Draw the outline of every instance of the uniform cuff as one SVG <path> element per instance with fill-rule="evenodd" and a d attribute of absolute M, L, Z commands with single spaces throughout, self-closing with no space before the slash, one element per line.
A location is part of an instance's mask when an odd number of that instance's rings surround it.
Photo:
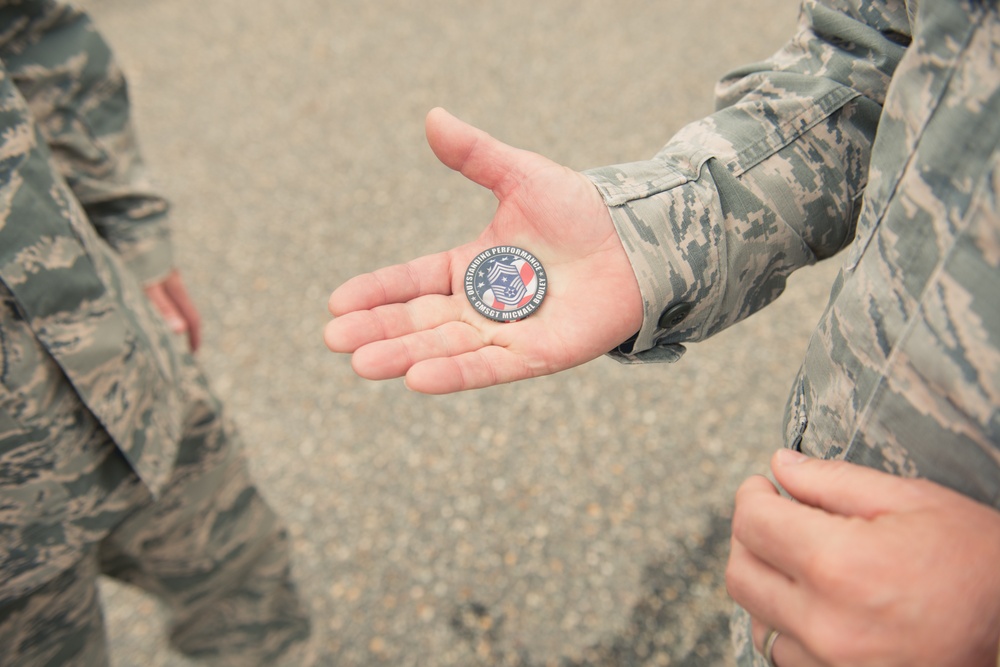
<path fill-rule="evenodd" d="M 713 197 L 697 179 L 703 163 L 680 160 L 673 162 L 657 159 L 589 170 L 583 173 L 594 183 L 607 205 L 640 287 L 644 310 L 642 326 L 634 337 L 608 354 L 622 363 L 675 362 L 686 350 L 681 343 L 707 338 L 714 310 L 719 302 L 720 278 L 721 226 L 714 224 Z"/>
<path fill-rule="evenodd" d="M 150 236 L 119 245 L 116 249 L 126 266 L 137 279 L 144 286 L 156 283 L 166 278 L 174 266 L 172 246 L 166 234 Z"/>

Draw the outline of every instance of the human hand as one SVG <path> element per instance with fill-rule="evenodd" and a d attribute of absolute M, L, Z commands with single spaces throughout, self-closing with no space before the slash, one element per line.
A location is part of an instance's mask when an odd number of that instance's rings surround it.
<path fill-rule="evenodd" d="M 771 627 L 781 632 L 772 649 L 777 667 L 845 666 L 916 667 L 996 667 L 1000 619 L 1000 512 L 930 481 L 905 479 L 841 461 L 820 461 L 783 449 L 771 461 L 775 478 L 797 502 L 781 497 L 770 482 L 760 475 L 746 480 L 737 493 L 727 583 L 732 598 L 752 615 L 754 643 L 760 651 L 765 635 Z"/>
<path fill-rule="evenodd" d="M 353 370 L 369 380 L 405 376 L 409 389 L 435 394 L 478 388 L 557 372 L 601 356 L 640 329 L 643 311 L 640 292 L 628 259 L 603 200 L 588 178 L 541 156 L 506 145 L 437 108 L 428 114 L 425 131 L 432 150 L 444 164 L 494 192 L 499 204 L 492 221 L 476 240 L 447 251 L 352 278 L 334 291 L 328 305 L 334 318 L 325 329 L 325 343 L 334 352 L 352 353 Z M 479 252 L 496 245 L 518 246 L 534 254 L 542 263 L 549 282 L 544 302 L 532 316 L 515 323 L 493 323 L 473 309 L 464 293 L 463 282 L 468 265 Z"/>
<path fill-rule="evenodd" d="M 147 296 L 161 314 L 171 331 L 177 334 L 187 333 L 190 352 L 196 352 L 200 344 L 200 315 L 189 296 L 178 270 L 173 270 L 166 278 L 159 282 L 148 285 L 144 289 Z"/>

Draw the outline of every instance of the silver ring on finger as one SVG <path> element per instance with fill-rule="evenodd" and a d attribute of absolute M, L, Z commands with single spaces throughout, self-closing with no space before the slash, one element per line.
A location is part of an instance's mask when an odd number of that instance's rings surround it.
<path fill-rule="evenodd" d="M 778 630 L 772 628 L 768 632 L 765 637 L 763 645 L 763 654 L 769 667 L 777 667 L 773 658 L 773 648 L 780 634 Z"/>

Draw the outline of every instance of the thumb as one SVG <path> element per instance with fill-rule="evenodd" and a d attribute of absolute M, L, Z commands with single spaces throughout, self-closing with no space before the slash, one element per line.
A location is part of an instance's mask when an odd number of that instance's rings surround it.
<path fill-rule="evenodd" d="M 186 321 L 168 294 L 162 283 L 145 287 L 145 293 L 173 333 L 181 333 L 187 330 Z"/>
<path fill-rule="evenodd" d="M 193 353 L 200 347 L 200 316 L 189 295 L 179 273 L 175 270 L 162 284 L 172 317 L 176 317 L 182 320 L 181 329 L 173 328 L 178 332 L 186 332 L 188 336 L 190 349 Z"/>
<path fill-rule="evenodd" d="M 902 478 L 859 465 L 841 461 L 814 459 L 792 450 L 781 449 L 772 457 L 771 468 L 776 480 L 790 495 L 801 503 L 843 516 L 854 516 L 870 519 L 882 514 L 920 503 L 920 485 L 917 481 Z"/>
<path fill-rule="evenodd" d="M 487 133 L 460 120 L 441 108 L 435 108 L 428 113 L 425 123 L 425 132 L 431 149 L 442 163 L 476 183 L 491 190 L 500 197 L 503 186 L 516 165 L 518 157 L 525 155 L 524 151 L 514 148 L 495 139 Z"/>

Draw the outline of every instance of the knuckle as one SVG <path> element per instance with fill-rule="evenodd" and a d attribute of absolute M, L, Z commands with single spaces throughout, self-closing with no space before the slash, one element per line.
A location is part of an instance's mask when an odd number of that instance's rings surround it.
<path fill-rule="evenodd" d="M 734 565 L 732 561 L 727 564 L 724 575 L 724 578 L 727 591 L 731 598 L 738 603 L 745 599 L 746 579 L 743 575 L 742 570 Z"/>
<path fill-rule="evenodd" d="M 838 549 L 825 548 L 823 549 L 815 549 L 808 555 L 804 569 L 805 579 L 810 582 L 811 586 L 821 591 L 835 591 L 839 593 L 843 593 L 852 589 L 856 578 L 856 574 Z"/>

